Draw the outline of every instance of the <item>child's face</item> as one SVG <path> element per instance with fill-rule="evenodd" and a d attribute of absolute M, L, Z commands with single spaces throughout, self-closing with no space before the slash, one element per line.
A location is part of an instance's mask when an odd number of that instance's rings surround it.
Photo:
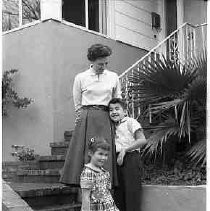
<path fill-rule="evenodd" d="M 114 104 L 110 104 L 109 107 L 109 114 L 112 121 L 117 122 L 118 122 L 124 118 L 126 113 L 125 112 L 125 111 L 122 106 L 118 103 Z"/>
<path fill-rule="evenodd" d="M 99 148 L 94 152 L 95 153 L 90 152 L 91 160 L 90 159 L 91 164 L 92 164 L 97 167 L 102 167 L 104 164 L 106 160 L 107 162 L 109 151 Z"/>

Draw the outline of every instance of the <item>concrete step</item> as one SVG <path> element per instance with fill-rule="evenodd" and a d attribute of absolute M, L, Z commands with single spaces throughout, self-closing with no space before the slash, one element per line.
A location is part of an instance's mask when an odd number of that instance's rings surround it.
<path fill-rule="evenodd" d="M 53 155 L 51 156 L 40 156 L 39 159 L 39 168 L 40 170 L 53 169 L 61 169 L 63 167 L 65 159 L 65 156 L 63 155 Z"/>
<path fill-rule="evenodd" d="M 76 205 L 72 204 L 74 205 L 70 204 L 67 204 L 63 205 L 56 205 L 58 206 L 54 205 L 52 208 L 52 206 L 43 208 L 44 209 L 35 209 L 35 211 L 80 211 L 81 209 L 81 204 L 74 204 Z"/>
<path fill-rule="evenodd" d="M 60 175 L 60 169 L 47 169 L 45 170 L 18 170 L 17 173 L 17 178 L 16 182 L 33 183 L 42 183 L 40 182 L 47 183 L 54 183 L 59 181 Z"/>
<path fill-rule="evenodd" d="M 70 141 L 72 137 L 74 131 L 72 130 L 70 131 L 64 131 L 64 140 L 66 141 Z"/>
<path fill-rule="evenodd" d="M 4 179 L 6 181 L 16 181 L 17 179 L 17 171 L 20 169 L 39 169 L 39 163 L 36 159 L 35 161 L 13 161 L 3 162 L 2 165 L 2 179 Z"/>
<path fill-rule="evenodd" d="M 76 188 L 72 188 L 68 186 L 58 183 L 12 183 L 8 184 L 29 204 L 29 206 L 31 206 L 33 210 L 46 211 L 62 211 L 66 210 L 71 211 L 75 211 L 80 210 L 81 205 L 78 202 L 78 189 Z"/>
<path fill-rule="evenodd" d="M 56 142 L 50 143 L 51 151 L 51 155 L 66 155 L 67 150 L 69 145 L 69 141 L 63 141 L 61 142 Z"/>

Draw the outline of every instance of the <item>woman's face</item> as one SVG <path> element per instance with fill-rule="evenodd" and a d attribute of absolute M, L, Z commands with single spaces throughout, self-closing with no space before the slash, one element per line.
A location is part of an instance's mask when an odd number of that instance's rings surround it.
<path fill-rule="evenodd" d="M 96 74 L 102 74 L 103 72 L 107 67 L 108 61 L 108 57 L 102 57 L 104 58 L 100 58 L 96 59 L 93 63 L 92 61 L 92 68 L 95 70 Z"/>

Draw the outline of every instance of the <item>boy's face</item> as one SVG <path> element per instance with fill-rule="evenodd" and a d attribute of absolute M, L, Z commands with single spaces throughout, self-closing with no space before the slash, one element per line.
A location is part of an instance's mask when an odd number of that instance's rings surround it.
<path fill-rule="evenodd" d="M 118 103 L 114 104 L 110 104 L 109 107 L 109 114 L 112 121 L 117 122 L 118 122 L 124 118 L 126 113 L 125 112 L 125 111 L 122 106 Z"/>

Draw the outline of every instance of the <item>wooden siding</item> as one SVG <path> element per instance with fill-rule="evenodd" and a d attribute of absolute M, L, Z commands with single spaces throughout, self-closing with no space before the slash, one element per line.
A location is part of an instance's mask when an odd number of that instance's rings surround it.
<path fill-rule="evenodd" d="M 154 29 L 152 29 L 152 23 L 151 12 L 155 12 L 161 15 L 161 24 L 163 24 L 163 0 L 156 0 L 144 1 L 146 0 L 132 1 L 134 0 L 126 1 L 121 0 L 119 1 L 115 1 L 115 35 L 116 39 L 127 43 L 144 49 L 149 50 L 155 46 L 162 39 L 164 31 L 158 32 Z"/>

